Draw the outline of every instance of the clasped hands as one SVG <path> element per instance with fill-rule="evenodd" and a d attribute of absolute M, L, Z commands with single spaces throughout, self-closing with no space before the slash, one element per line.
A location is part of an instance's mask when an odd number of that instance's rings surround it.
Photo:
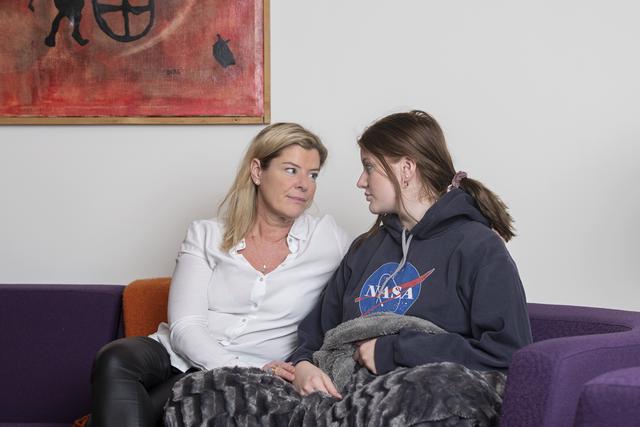
<path fill-rule="evenodd" d="M 318 391 L 326 393 L 338 399 L 342 397 L 331 380 L 326 373 L 308 361 L 299 362 L 295 367 L 287 362 L 272 361 L 263 366 L 263 370 L 269 371 L 287 381 L 292 382 L 295 387 L 303 396 Z M 366 368 L 373 373 L 377 375 L 374 354 L 376 338 L 356 343 L 356 350 L 353 355 L 354 360 Z"/>

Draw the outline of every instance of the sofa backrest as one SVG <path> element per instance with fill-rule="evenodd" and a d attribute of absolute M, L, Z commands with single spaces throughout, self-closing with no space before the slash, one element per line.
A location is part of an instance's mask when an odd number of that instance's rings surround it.
<path fill-rule="evenodd" d="M 528 303 L 528 309 L 534 342 L 555 338 L 620 332 L 624 332 L 640 326 L 640 313 L 618 310 L 599 308 L 575 306 Z"/>
<path fill-rule="evenodd" d="M 0 378 L 2 382 L 0 389 L 0 423 L 70 423 L 81 414 L 89 412 L 91 392 L 90 381 L 91 366 L 96 353 L 104 344 L 121 336 L 121 310 L 122 286 L 110 285 L 23 285 L 0 285 Z"/>

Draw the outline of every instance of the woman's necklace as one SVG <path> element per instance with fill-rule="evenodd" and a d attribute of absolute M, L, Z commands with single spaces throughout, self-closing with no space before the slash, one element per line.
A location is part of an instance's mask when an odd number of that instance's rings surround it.
<path fill-rule="evenodd" d="M 252 234 L 249 236 L 252 243 L 251 258 L 255 261 L 251 264 L 259 266 L 257 270 L 264 274 L 273 269 L 269 267 L 279 265 L 283 259 L 282 253 L 284 248 L 281 246 L 282 242 L 286 239 L 287 235 L 274 241 L 265 241 L 257 238 L 256 234 Z M 285 244 L 286 252 L 288 252 L 288 248 Z"/>

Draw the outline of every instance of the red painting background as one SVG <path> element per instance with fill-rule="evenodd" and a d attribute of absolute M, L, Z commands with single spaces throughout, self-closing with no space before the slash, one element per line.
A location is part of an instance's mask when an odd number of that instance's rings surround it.
<path fill-rule="evenodd" d="M 33 116 L 216 116 L 222 115 L 259 116 L 264 115 L 263 22 L 263 0 L 155 0 L 155 21 L 150 32 L 140 40 L 124 43 L 113 40 L 102 31 L 95 20 L 91 0 L 86 0 L 82 14 L 81 35 L 90 42 L 82 47 L 71 37 L 72 25 L 68 19 L 63 19 L 53 48 L 46 46 L 44 40 L 51 28 L 51 23 L 57 13 L 53 0 L 34 0 L 35 13 L 28 9 L 28 0 L 0 1 L 0 23 L 3 41 L 0 45 L 0 116 L 28 117 Z M 237 64 L 224 68 L 213 57 L 213 47 L 218 33 L 227 41 Z M 147 25 L 149 13 L 131 17 L 131 32 L 135 33 Z M 122 33 L 121 13 L 109 14 L 109 20 L 115 32 Z M 101 3 L 118 4 L 119 0 L 100 0 Z M 129 0 L 133 4 L 146 4 L 146 0 Z"/>

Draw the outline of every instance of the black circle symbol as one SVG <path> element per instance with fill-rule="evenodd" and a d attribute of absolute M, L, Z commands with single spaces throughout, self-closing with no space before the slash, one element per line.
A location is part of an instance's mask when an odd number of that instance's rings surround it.
<path fill-rule="evenodd" d="M 137 6 L 130 5 L 129 0 L 122 0 L 121 4 L 109 4 L 101 3 L 97 0 L 92 0 L 93 4 L 94 14 L 96 21 L 103 32 L 113 39 L 120 42 L 129 42 L 137 40 L 145 36 L 150 30 L 153 25 L 155 13 L 155 0 L 147 0 L 147 5 Z M 130 28 L 129 15 L 140 15 L 149 11 L 149 19 L 145 28 L 140 32 L 136 34 L 131 34 Z M 103 15 L 118 12 L 122 14 L 124 34 L 116 34 L 111 28 Z"/>

